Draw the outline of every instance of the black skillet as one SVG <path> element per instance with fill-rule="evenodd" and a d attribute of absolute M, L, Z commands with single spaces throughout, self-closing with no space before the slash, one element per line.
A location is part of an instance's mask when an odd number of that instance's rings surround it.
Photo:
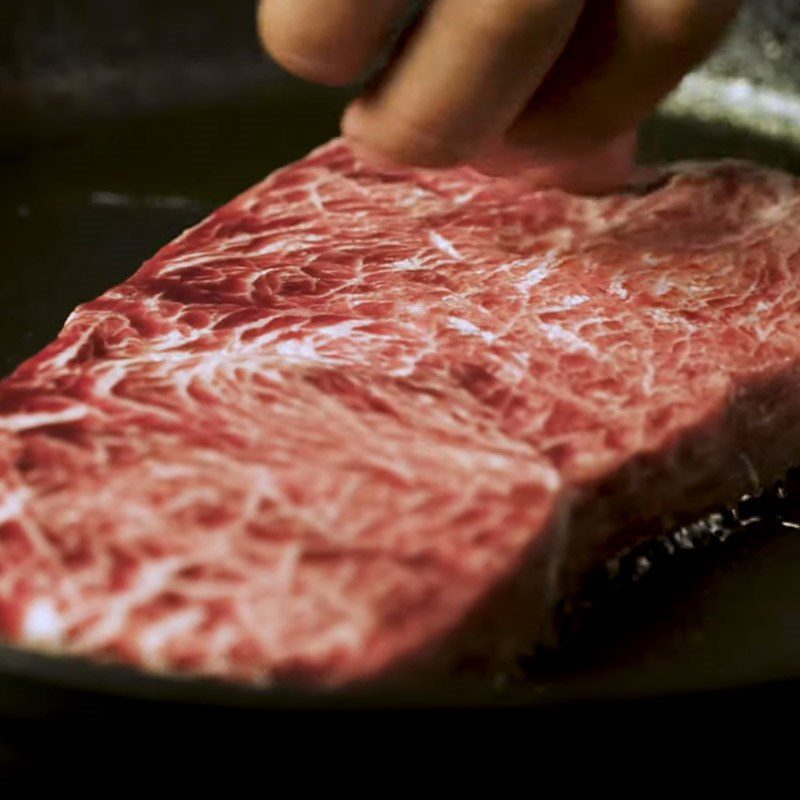
<path fill-rule="evenodd" d="M 501 686 L 487 680 L 453 678 L 450 684 L 399 691 L 378 688 L 310 694 L 150 676 L 133 670 L 33 654 L 0 645 L 0 764 L 6 747 L 44 747 L 45 737 L 56 750 L 79 731 L 97 746 L 110 735 L 154 725 L 163 731 L 206 731 L 212 720 L 236 720 L 235 732 L 289 719 L 305 724 L 309 713 L 323 713 L 341 725 L 341 714 L 380 709 L 500 709 L 569 716 L 604 709 L 730 708 L 734 694 L 736 706 L 778 704 L 800 695 L 800 509 L 794 480 L 786 499 L 748 500 L 716 533 L 701 526 L 669 549 L 661 543 L 627 556 L 614 580 L 604 574 L 592 582 L 587 607 L 561 651 L 524 666 L 524 675 Z M 38 145 L 5 161 L 0 189 L 1 259 L 0 367 L 4 374 L 51 339 L 72 307 L 126 277 L 161 245 L 243 188 L 335 133 L 343 96 L 287 81 L 229 100 L 106 121 Z M 800 173 L 800 111 L 796 119 L 791 92 L 752 91 L 752 85 L 705 73 L 691 79 L 665 112 L 644 127 L 641 152 L 646 160 L 726 156 L 750 158 Z M 226 727 L 228 742 L 235 740 L 234 728 Z"/>

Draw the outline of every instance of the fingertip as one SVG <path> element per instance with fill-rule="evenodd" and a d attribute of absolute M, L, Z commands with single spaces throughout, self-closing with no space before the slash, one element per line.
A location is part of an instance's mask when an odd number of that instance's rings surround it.
<path fill-rule="evenodd" d="M 361 136 L 362 118 L 362 113 L 360 109 L 360 105 L 357 100 L 347 106 L 341 118 L 340 127 L 342 134 L 354 141 L 360 141 Z"/>
<path fill-rule="evenodd" d="M 301 79 L 330 86 L 343 86 L 357 79 L 365 67 L 360 61 L 344 58 L 327 59 L 314 52 L 314 48 L 301 45 L 290 37 L 265 31 L 261 36 L 263 46 L 270 57 L 284 70 Z"/>
<path fill-rule="evenodd" d="M 389 157 L 373 147 L 370 143 L 362 138 L 358 122 L 351 121 L 358 116 L 358 112 L 351 113 L 349 109 L 342 118 L 341 129 L 343 136 L 347 139 L 351 149 L 358 160 L 379 172 L 395 172 L 408 167 Z"/>
<path fill-rule="evenodd" d="M 590 148 L 567 154 L 554 155 L 550 152 L 537 148 L 527 148 L 505 142 L 497 143 L 472 162 L 473 167 L 486 174 L 507 178 L 528 189 L 545 189 L 556 188 L 576 194 L 600 195 L 623 189 L 632 184 L 636 169 L 635 160 L 637 141 L 637 132 L 632 130 Z"/>
<path fill-rule="evenodd" d="M 365 133 L 363 128 L 362 115 L 357 103 L 353 103 L 346 110 L 341 121 L 341 131 L 347 140 L 354 154 L 359 161 L 380 172 L 393 172 L 408 168 L 409 164 L 405 164 L 376 148 Z"/>
<path fill-rule="evenodd" d="M 340 60 L 332 61 L 326 61 L 316 57 L 310 57 L 300 52 L 289 49 L 283 50 L 279 47 L 272 46 L 267 48 L 269 55 L 284 69 L 296 77 L 311 82 L 333 87 L 339 87 L 344 86 L 356 80 L 363 70 L 362 65 L 358 64 L 347 63 Z"/>
<path fill-rule="evenodd" d="M 261 0 L 258 6 L 257 19 L 259 36 L 264 48 L 274 61 L 290 73 L 305 80 L 332 86 L 341 86 L 355 81 L 363 75 L 380 50 L 385 32 L 385 19 L 389 7 L 375 9 L 374 14 L 360 18 L 360 26 L 356 27 L 353 18 L 354 10 L 346 3 L 320 0 Z"/>
<path fill-rule="evenodd" d="M 341 123 L 342 133 L 365 153 L 371 153 L 370 161 L 409 167 L 436 168 L 450 167 L 465 163 L 473 156 L 478 147 L 478 143 L 465 140 L 449 141 L 436 131 L 429 131 L 410 120 L 386 109 L 371 107 L 370 103 L 360 99 L 353 102 L 344 113 Z"/>

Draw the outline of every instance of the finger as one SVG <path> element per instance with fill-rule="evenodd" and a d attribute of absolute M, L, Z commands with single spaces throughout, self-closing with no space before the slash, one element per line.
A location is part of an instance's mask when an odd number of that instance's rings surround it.
<path fill-rule="evenodd" d="M 515 119 L 560 53 L 584 5 L 582 0 L 435 0 L 378 86 L 348 109 L 342 124 L 345 134 L 368 150 L 396 162 L 428 166 L 441 166 L 464 161 L 489 141 L 502 133 Z"/>
<path fill-rule="evenodd" d="M 529 147 L 541 157 L 566 155 L 597 147 L 635 126 L 678 83 L 682 76 L 709 52 L 740 5 L 738 0 L 593 0 L 587 6 L 565 51 L 518 121 L 508 132 L 508 140 L 515 145 Z"/>
<path fill-rule="evenodd" d="M 497 143 L 471 163 L 473 167 L 489 175 L 502 176 L 527 189 L 559 188 L 576 194 L 600 195 L 630 187 L 637 173 L 635 160 L 637 143 L 636 130 L 630 130 L 595 147 L 587 148 L 576 154 L 560 158 L 544 159 L 537 157 L 534 150 L 511 146 L 504 142 Z"/>
<path fill-rule="evenodd" d="M 405 5 L 404 0 L 260 0 L 258 16 L 259 34 L 267 51 L 282 66 L 290 72 L 308 80 L 335 85 L 344 84 L 360 76 L 379 55 L 390 33 L 392 24 Z"/>

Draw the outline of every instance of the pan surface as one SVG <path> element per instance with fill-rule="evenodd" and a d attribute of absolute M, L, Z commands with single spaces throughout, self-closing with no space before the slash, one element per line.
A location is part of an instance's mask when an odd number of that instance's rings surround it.
<path fill-rule="evenodd" d="M 800 538 L 791 523 L 800 521 L 800 513 L 789 507 L 783 520 L 768 519 L 739 530 L 724 543 L 689 543 L 677 557 L 647 560 L 648 574 L 640 570 L 600 591 L 580 630 L 558 654 L 546 657 L 522 679 L 505 686 L 459 682 L 402 693 L 379 689 L 308 695 L 143 675 L 133 670 L 91 664 L 0 647 L 0 718 L 22 720 L 120 708 L 119 703 L 149 701 L 156 707 L 280 710 L 307 708 L 346 709 L 409 706 L 420 708 L 474 706 L 549 708 L 583 702 L 670 696 L 800 679 Z M 3 243 L 0 259 L 0 369 L 5 374 L 52 339 L 73 307 L 127 277 L 160 246 L 238 192 L 335 133 L 343 95 L 290 83 L 244 99 L 97 125 L 92 131 L 40 147 L 4 165 L 0 197 Z M 692 77 L 662 115 L 645 125 L 641 149 L 645 160 L 724 157 L 750 158 L 800 174 L 800 115 L 789 97 L 739 84 Z"/>

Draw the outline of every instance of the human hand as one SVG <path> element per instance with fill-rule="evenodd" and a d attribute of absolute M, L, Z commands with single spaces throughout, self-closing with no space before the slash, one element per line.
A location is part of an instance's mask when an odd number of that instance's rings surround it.
<path fill-rule="evenodd" d="M 560 184 L 577 190 L 596 191 L 620 182 L 632 167 L 636 125 L 679 80 L 709 51 L 740 4 L 736 0 L 432 0 L 377 83 L 348 108 L 342 122 L 343 131 L 367 157 L 394 163 L 433 167 L 469 163 L 490 172 L 509 174 L 524 170 L 534 184 Z M 330 84 L 345 84 L 366 71 L 382 50 L 394 20 L 406 4 L 403 0 L 261 0 L 258 25 L 266 48 L 283 67 L 304 78 Z"/>

